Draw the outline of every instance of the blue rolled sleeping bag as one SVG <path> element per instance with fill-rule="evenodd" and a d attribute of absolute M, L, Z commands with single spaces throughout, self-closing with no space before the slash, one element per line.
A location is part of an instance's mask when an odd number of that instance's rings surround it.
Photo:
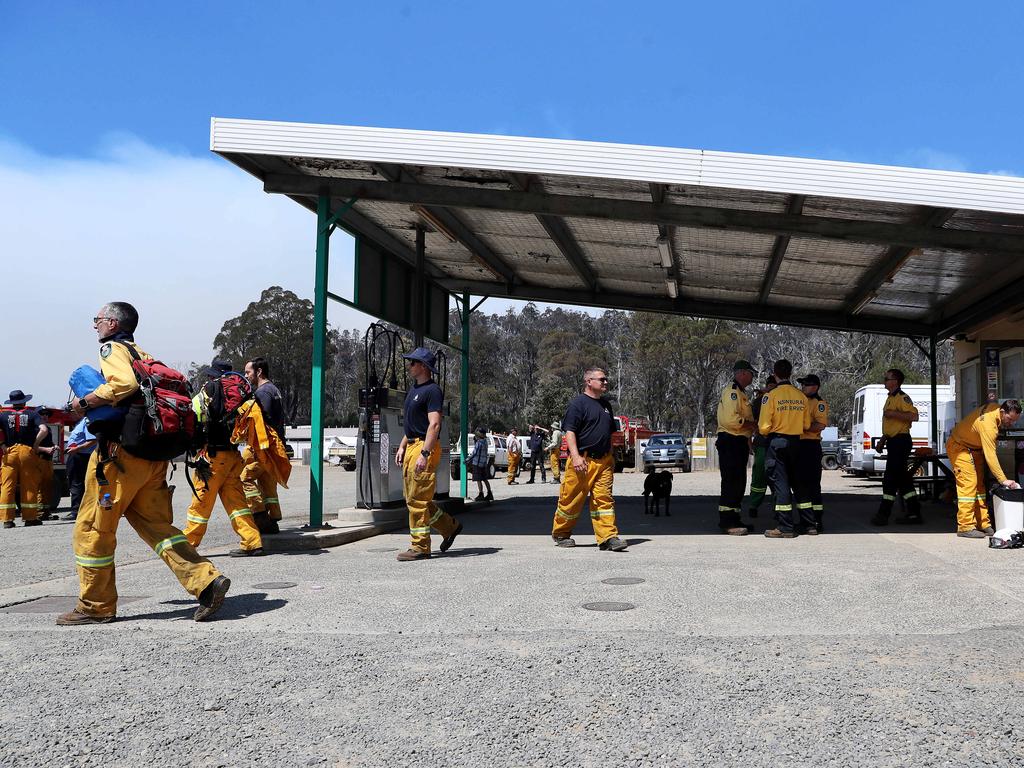
<path fill-rule="evenodd" d="M 80 398 L 92 392 L 105 381 L 101 372 L 89 365 L 83 365 L 73 371 L 69 378 L 69 385 L 76 398 Z M 104 405 L 89 410 L 86 414 L 86 420 L 91 432 L 96 434 L 98 429 L 102 430 L 102 426 L 120 424 L 123 420 L 126 409 L 120 407 Z"/>

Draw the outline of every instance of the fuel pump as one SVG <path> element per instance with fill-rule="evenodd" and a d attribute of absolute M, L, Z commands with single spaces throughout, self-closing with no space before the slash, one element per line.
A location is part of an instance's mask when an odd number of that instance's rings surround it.
<path fill-rule="evenodd" d="M 397 450 L 404 436 L 404 402 L 409 384 L 402 355 L 406 351 L 404 341 L 399 333 L 380 323 L 375 323 L 367 329 L 364 339 L 365 381 L 359 392 L 359 421 L 356 452 L 357 496 L 356 507 L 363 509 L 386 509 L 404 506 L 402 469 L 394 464 Z M 437 474 L 436 498 L 447 498 L 450 486 L 449 473 L 450 457 L 447 418 L 443 418 L 440 439 L 442 455 Z M 447 359 L 442 363 L 444 353 L 438 353 L 438 370 L 444 374 L 439 382 L 443 392 L 447 371 Z M 446 403 L 444 417 L 448 411 Z"/>

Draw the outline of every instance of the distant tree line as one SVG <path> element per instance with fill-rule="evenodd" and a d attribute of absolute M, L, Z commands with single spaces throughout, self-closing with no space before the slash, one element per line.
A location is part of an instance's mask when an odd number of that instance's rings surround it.
<path fill-rule="evenodd" d="M 928 361 L 909 338 L 829 331 L 634 312 L 606 311 L 599 315 L 565 308 L 539 310 L 534 304 L 497 314 L 475 311 L 470 320 L 470 424 L 500 431 L 559 419 L 569 398 L 579 391 L 584 368 L 595 363 L 609 368 L 611 396 L 619 413 L 646 417 L 656 428 L 700 436 L 713 432 L 719 392 L 731 377 L 732 362 L 741 357 L 750 361 L 759 372 L 755 385 L 763 381 L 775 359 L 787 357 L 798 375 L 815 372 L 822 378 L 822 396 L 830 402 L 833 424 L 849 435 L 854 391 L 867 383 L 881 383 L 883 371 L 894 366 L 905 371 L 908 384 L 928 382 Z M 227 320 L 214 340 L 215 354 L 241 366 L 245 360 L 259 354 L 271 360 L 273 379 L 284 395 L 289 423 L 309 423 L 312 344 L 313 304 L 275 285 L 267 289 L 237 317 Z M 357 422 L 357 391 L 367 377 L 362 331 L 328 328 L 325 425 L 354 426 Z M 460 353 L 447 347 L 447 398 L 451 408 L 451 434 L 458 430 Z M 948 382 L 954 364 L 950 344 L 939 346 L 939 384 Z M 453 311 L 450 330 L 451 345 L 461 347 L 461 321 Z M 412 348 L 411 335 L 403 333 L 406 348 Z M 401 367 L 398 384 L 404 385 Z"/>

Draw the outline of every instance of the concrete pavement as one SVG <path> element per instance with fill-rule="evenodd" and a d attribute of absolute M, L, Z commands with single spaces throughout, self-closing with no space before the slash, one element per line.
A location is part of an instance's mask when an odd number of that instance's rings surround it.
<path fill-rule="evenodd" d="M 926 505 L 929 527 L 875 530 L 865 523 L 877 504 L 878 484 L 826 474 L 827 535 L 784 541 L 714 534 L 716 475 L 677 475 L 672 518 L 644 516 L 638 476 L 616 476 L 617 512 L 629 553 L 598 552 L 584 515 L 574 551 L 554 548 L 549 536 L 556 486 L 492 483 L 498 502 L 471 506 L 463 516 L 465 531 L 449 554 L 423 562 L 397 563 L 393 556 L 408 544 L 407 533 L 388 534 L 332 549 L 240 560 L 223 557 L 234 538 L 224 514 L 215 511 L 205 549 L 234 582 L 218 621 L 199 625 L 189 620 L 195 603 L 125 524 L 119 535 L 118 580 L 123 599 L 116 624 L 59 629 L 52 619 L 76 594 L 67 524 L 0 532 L 4 577 L 0 610 L 0 647 L 8 661 L 0 765 L 128 765 L 170 759 L 201 765 L 772 765 L 1024 765 L 1017 704 L 1024 682 L 1015 665 L 1024 644 L 1024 600 L 1018 595 L 1021 552 L 988 550 L 985 543 L 952 536 L 952 506 Z M 328 467 L 327 492 L 332 507 L 350 504 L 354 475 Z M 297 466 L 292 489 L 281 494 L 286 512 L 304 512 L 305 470 Z M 593 611 L 582 606 L 602 602 L 629 603 L 628 611 Z M 631 585 L 603 583 L 622 576 L 644 580 Z"/>

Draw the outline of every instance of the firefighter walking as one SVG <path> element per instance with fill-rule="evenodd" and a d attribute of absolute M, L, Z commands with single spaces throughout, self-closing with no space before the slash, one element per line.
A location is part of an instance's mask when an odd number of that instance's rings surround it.
<path fill-rule="evenodd" d="M 569 452 L 553 522 L 552 537 L 557 546 L 565 548 L 576 546 L 571 535 L 584 506 L 589 499 L 591 522 L 600 550 L 619 552 L 627 550 L 627 543 L 618 537 L 613 494 L 614 458 L 611 449 L 611 435 L 617 428 L 609 401 L 604 397 L 608 390 L 607 372 L 599 367 L 590 367 L 584 373 L 584 391 L 570 401 L 562 424 Z"/>
<path fill-rule="evenodd" d="M 821 398 L 819 391 L 821 383 L 817 375 L 811 374 L 797 380 L 808 401 L 807 406 L 811 416 L 811 424 L 802 434 L 798 444 L 798 456 L 800 484 L 797 491 L 797 503 L 801 519 L 810 522 L 819 534 L 823 532 L 823 502 L 821 489 L 822 467 L 822 458 L 821 433 L 829 424 L 829 407 L 827 402 Z"/>
<path fill-rule="evenodd" d="M 519 484 L 516 479 L 521 458 L 522 450 L 517 433 L 516 429 L 511 429 L 508 434 L 506 441 L 507 469 L 507 475 L 506 479 L 508 485 Z"/>
<path fill-rule="evenodd" d="M 871 522 L 875 526 L 887 526 L 897 497 L 902 497 L 906 516 L 896 522 L 918 524 L 923 523 L 919 499 L 909 471 L 908 461 L 913 449 L 910 425 L 919 420 L 919 413 L 911 398 L 901 390 L 905 375 L 898 368 L 885 371 L 884 384 L 889 394 L 883 407 L 882 438 L 875 450 L 880 453 L 884 448 L 886 454 L 886 467 L 883 474 L 882 497 L 879 507 Z"/>
<path fill-rule="evenodd" d="M 742 502 L 746 489 L 746 476 L 751 440 L 756 428 L 751 407 L 745 391 L 752 381 L 756 372 L 746 360 L 738 360 L 734 365 L 733 381 L 723 390 L 717 410 L 717 433 L 716 448 L 718 456 L 721 480 L 718 513 L 719 518 L 718 527 L 724 533 L 735 536 L 746 535 L 753 528 L 744 524 L 740 516 Z"/>
<path fill-rule="evenodd" d="M 88 467 L 85 492 L 73 532 L 73 547 L 80 585 L 80 595 L 76 608 L 56 619 L 59 625 L 81 625 L 110 622 L 115 617 L 117 604 L 114 563 L 118 522 L 124 516 L 138 534 L 170 568 L 186 591 L 197 597 L 200 604 L 193 617 L 197 621 L 207 620 L 220 609 L 231 582 L 191 546 L 182 532 L 174 527 L 170 493 L 166 480 L 168 462 L 138 458 L 120 447 L 118 434 L 103 433 L 100 448 L 93 452 Z M 92 392 L 70 403 L 68 408 L 81 416 L 90 408 L 129 402 L 141 387 L 134 371 L 128 344 L 145 361 L 153 360 L 135 344 L 133 335 L 138 323 L 138 313 L 129 303 L 115 302 L 103 306 L 93 320 L 100 342 L 100 367 L 105 381 Z M 104 482 L 102 499 L 98 469 L 102 464 Z"/>
<path fill-rule="evenodd" d="M 802 529 L 811 536 L 817 534 L 812 518 L 802 520 L 794 506 L 793 489 L 799 482 L 799 462 L 797 454 L 799 438 L 810 427 L 811 419 L 806 396 L 791 384 L 792 365 L 788 360 L 780 359 L 773 365 L 773 375 L 777 383 L 776 389 L 763 395 L 758 427 L 768 440 L 765 464 L 775 497 L 775 516 L 777 527 L 764 531 L 767 538 L 795 538 Z"/>
<path fill-rule="evenodd" d="M 441 457 L 440 439 L 443 403 L 443 392 L 431 377 L 437 373 L 435 355 L 425 348 L 421 347 L 402 357 L 407 361 L 409 374 L 414 382 L 405 399 L 403 424 L 405 433 L 396 453 L 396 464 L 403 471 L 403 490 L 408 509 L 411 547 L 397 556 L 397 561 L 412 561 L 430 558 L 431 548 L 431 528 L 435 529 L 443 536 L 440 552 L 447 551 L 464 528 L 459 521 L 437 506 L 433 499 L 436 488 L 436 473 Z"/>
<path fill-rule="evenodd" d="M 1021 487 L 1018 483 L 1006 477 L 996 456 L 996 441 L 999 430 L 1011 428 L 1021 415 L 1021 403 L 1011 398 L 1000 405 L 987 402 L 956 424 L 947 442 L 946 451 L 954 470 L 957 492 L 957 536 L 967 538 L 984 538 L 993 534 L 986 501 L 985 466 L 1000 485 L 1013 489 Z"/>
<path fill-rule="evenodd" d="M 18 506 L 16 491 L 20 490 L 19 494 L 23 527 L 41 526 L 40 513 L 45 505 L 43 499 L 43 488 L 45 464 L 40 451 L 49 453 L 53 450 L 41 447 L 49 435 L 49 431 L 36 410 L 25 407 L 33 395 L 26 395 L 20 390 L 13 390 L 4 404 L 12 406 L 12 410 L 0 415 L 0 517 L 4 528 L 15 528 L 14 516 Z M 49 456 L 44 461 L 52 461 Z"/>
<path fill-rule="evenodd" d="M 251 391 L 247 383 L 238 373 L 231 374 L 231 365 L 225 361 L 215 360 L 204 372 L 210 379 L 193 401 L 195 409 L 205 427 L 206 445 L 198 458 L 194 476 L 194 492 L 187 512 L 184 534 L 192 546 L 198 548 L 206 532 L 216 501 L 220 499 L 233 529 L 240 539 L 241 547 L 228 552 L 233 557 L 262 556 L 264 552 L 260 534 L 246 501 L 241 478 L 243 467 L 242 458 L 237 447 L 231 440 L 238 408 Z"/>
<path fill-rule="evenodd" d="M 265 447 L 247 443 L 242 455 L 243 468 L 241 478 L 247 504 L 253 515 L 253 519 L 261 534 L 279 534 L 282 514 L 278 493 L 278 485 L 286 486 L 290 473 L 290 466 L 285 449 L 285 417 L 282 393 L 270 379 L 270 364 L 264 357 L 255 357 L 245 363 L 244 374 L 250 386 L 268 432 Z"/>

